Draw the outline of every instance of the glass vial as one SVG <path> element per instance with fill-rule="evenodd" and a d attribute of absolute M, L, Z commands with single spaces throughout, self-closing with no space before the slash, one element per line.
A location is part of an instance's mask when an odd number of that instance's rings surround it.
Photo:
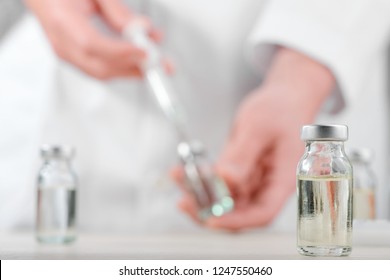
<path fill-rule="evenodd" d="M 376 181 L 376 177 L 371 167 L 371 163 L 373 158 L 373 154 L 371 150 L 364 148 L 356 148 L 349 151 L 348 156 L 351 161 L 354 170 L 353 175 L 354 180 L 353 181 L 354 185 L 353 196 L 353 218 L 357 220 L 371 220 L 375 219 L 375 203 Z"/>
<path fill-rule="evenodd" d="M 71 161 L 74 156 L 74 148 L 67 146 L 46 145 L 41 148 L 41 156 L 43 160 L 43 164 L 38 174 L 37 191 L 37 209 L 36 232 L 37 240 L 43 243 L 68 243 L 73 241 L 76 237 L 75 230 L 76 208 L 76 197 L 77 177 L 71 166 Z"/>
<path fill-rule="evenodd" d="M 181 159 L 185 177 L 185 184 L 189 192 L 193 195 L 198 207 L 198 216 L 200 220 L 205 220 L 210 217 L 213 216 L 219 217 L 231 211 L 235 205 L 225 181 L 214 173 L 212 169 L 203 147 L 200 143 L 194 141 L 191 145 L 184 142 L 179 144 L 178 149 L 178 153 Z"/>
<path fill-rule="evenodd" d="M 344 143 L 348 138 L 348 127 L 343 125 L 308 125 L 302 127 L 301 137 L 306 147 L 305 152 L 297 167 L 298 220 L 297 225 L 297 249 L 300 254 L 311 256 L 345 256 L 350 254 L 352 247 L 352 194 L 353 190 L 352 183 L 352 167 L 344 151 Z"/>

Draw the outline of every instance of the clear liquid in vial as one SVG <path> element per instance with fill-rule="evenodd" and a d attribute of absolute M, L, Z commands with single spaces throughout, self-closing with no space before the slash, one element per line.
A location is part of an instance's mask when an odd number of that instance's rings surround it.
<path fill-rule="evenodd" d="M 352 180 L 348 177 L 314 177 L 298 176 L 298 213 L 297 236 L 297 248 L 299 252 L 304 255 L 315 256 L 345 256 L 350 254 L 352 246 Z"/>
<path fill-rule="evenodd" d="M 76 192 L 75 188 L 63 187 L 51 187 L 47 188 L 38 188 L 37 231 L 37 238 L 40 242 L 47 243 L 67 243 L 73 241 L 75 238 L 75 219 L 76 215 L 75 211 L 76 197 Z"/>

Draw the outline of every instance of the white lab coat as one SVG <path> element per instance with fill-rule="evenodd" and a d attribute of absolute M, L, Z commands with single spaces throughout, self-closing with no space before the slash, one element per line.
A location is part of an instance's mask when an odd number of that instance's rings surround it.
<path fill-rule="evenodd" d="M 176 73 L 172 79 L 179 99 L 186 111 L 192 134 L 204 143 L 213 156 L 217 156 L 226 138 L 238 104 L 247 93 L 259 85 L 272 57 L 274 46 L 278 44 L 296 49 L 322 62 L 333 71 L 339 86 L 330 99 L 319 120 L 344 123 L 350 126 L 350 139 L 347 145 L 373 148 L 377 154 L 374 166 L 379 178 L 380 215 L 387 217 L 388 192 L 385 183 L 388 168 L 387 153 L 388 104 L 386 98 L 386 77 L 387 37 L 390 26 L 390 20 L 385 16 L 390 9 L 390 4 L 385 1 L 371 1 L 365 0 L 351 1 L 275 0 L 271 1 L 199 0 L 157 0 L 153 1 L 127 1 L 131 9 L 147 14 L 166 36 L 162 48 L 175 64 Z M 38 143 L 65 143 L 74 145 L 78 152 L 74 162 L 80 181 L 78 196 L 78 220 L 80 228 L 88 230 L 137 232 L 191 230 L 201 229 L 176 209 L 176 205 L 180 192 L 169 179 L 167 173 L 177 162 L 175 147 L 177 143 L 176 135 L 141 81 L 115 81 L 107 83 L 89 78 L 65 63 L 58 63 L 53 70 L 52 85 L 42 107 L 42 118 L 37 118 L 35 145 L 30 145 L 29 156 L 37 154 Z M 10 186 L 3 193 L 15 201 L 0 207 L 0 219 L 5 227 L 28 226 L 34 223 L 34 178 L 40 161 L 36 158 L 20 172 L 25 174 L 24 186 Z M 285 229 L 294 229 L 295 223 L 294 195 L 273 226 Z M 13 210 L 21 213 L 11 219 L 6 215 Z M 12 194 L 11 188 L 19 188 L 23 194 Z"/>

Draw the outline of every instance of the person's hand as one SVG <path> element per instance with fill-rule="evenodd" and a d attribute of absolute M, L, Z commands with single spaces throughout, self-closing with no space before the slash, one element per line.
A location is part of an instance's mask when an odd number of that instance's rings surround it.
<path fill-rule="evenodd" d="M 158 41 L 160 37 L 160 33 L 152 27 L 151 23 L 145 18 L 132 14 L 120 0 L 26 0 L 26 3 L 29 7 L 38 17 L 54 49 L 58 56 L 76 66 L 87 74 L 99 79 L 107 79 L 119 77 L 138 77 L 142 76 L 140 66 L 146 55 L 142 50 L 119 38 L 115 38 L 99 31 L 93 24 L 92 19 L 97 16 L 101 19 L 113 30 L 120 33 L 125 26 L 132 20 L 141 20 L 145 25 L 149 35 L 153 40 Z"/>
<path fill-rule="evenodd" d="M 294 191 L 296 182 L 295 171 L 298 162 L 303 153 L 304 145 L 300 138 L 300 130 L 302 125 L 312 123 L 323 102 L 332 90 L 335 82 L 333 77 L 329 70 L 320 64 L 303 55 L 291 50 L 282 48 L 278 50 L 265 81 L 262 86 L 247 96 L 240 106 L 234 122 L 231 134 L 221 155 L 216 165 L 216 172 L 226 180 L 235 200 L 235 210 L 219 218 L 213 217 L 204 222 L 207 227 L 235 230 L 267 225 L 275 218 L 287 200 Z M 179 204 L 180 208 L 197 220 L 196 214 L 197 208 L 190 195 L 186 194 Z M 176 169 L 174 176 L 179 183 L 183 184 L 181 173 Z"/>

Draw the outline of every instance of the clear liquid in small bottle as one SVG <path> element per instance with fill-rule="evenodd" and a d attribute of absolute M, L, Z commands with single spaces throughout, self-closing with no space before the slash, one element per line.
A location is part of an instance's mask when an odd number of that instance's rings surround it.
<path fill-rule="evenodd" d="M 72 167 L 71 161 L 75 153 L 73 147 L 65 145 L 52 145 L 46 144 L 41 147 L 41 155 L 43 160 L 43 164 L 39 171 L 37 178 L 37 196 L 36 219 L 36 237 L 39 242 L 44 243 L 69 243 L 76 239 L 75 229 L 76 211 L 76 194 L 78 182 L 76 174 Z"/>
<path fill-rule="evenodd" d="M 38 190 L 37 223 L 37 239 L 42 242 L 47 243 L 67 243 L 72 241 L 76 238 L 75 229 L 75 221 L 76 215 L 75 211 L 76 197 L 76 189 L 73 187 L 66 187 L 61 186 L 57 187 L 39 188 Z"/>
<path fill-rule="evenodd" d="M 299 252 L 304 255 L 315 256 L 344 256 L 350 254 L 352 246 L 352 182 L 351 178 L 347 176 L 338 177 L 332 176 L 320 177 L 298 176 L 298 218 L 297 247 Z"/>

